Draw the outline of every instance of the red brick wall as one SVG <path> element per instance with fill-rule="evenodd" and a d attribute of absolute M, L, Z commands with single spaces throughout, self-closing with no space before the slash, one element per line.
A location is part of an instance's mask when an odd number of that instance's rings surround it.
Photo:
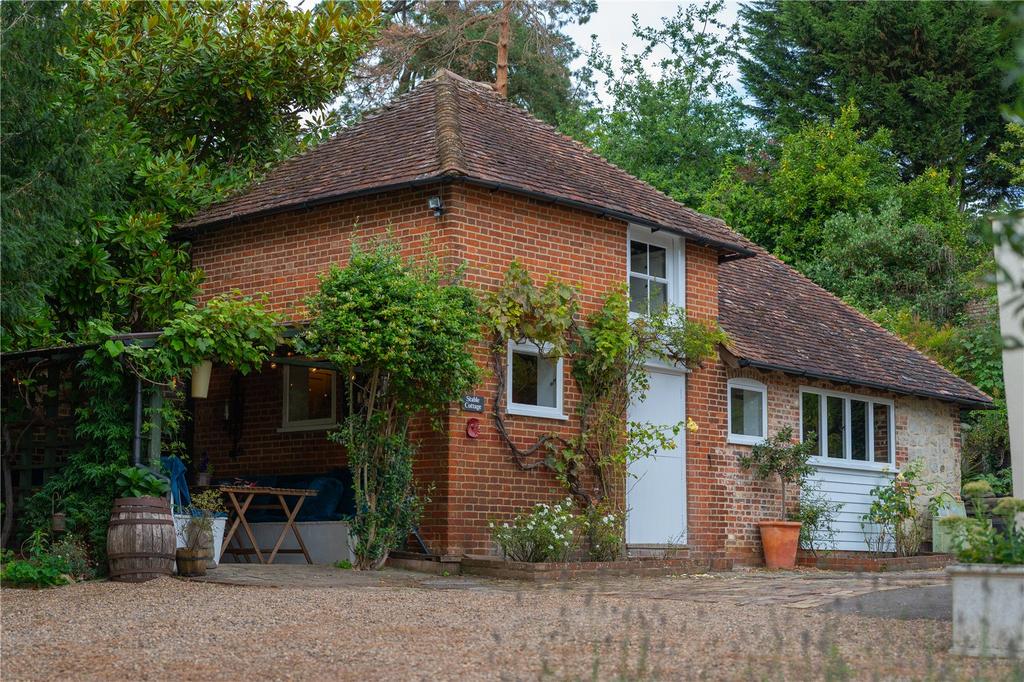
<path fill-rule="evenodd" d="M 726 369 L 723 381 L 736 377 L 750 378 L 765 383 L 768 391 L 768 433 L 773 434 L 788 426 L 792 428 L 796 437 L 800 432 L 799 388 L 804 386 L 893 400 L 895 417 L 896 463 L 901 468 L 910 458 L 925 458 L 930 469 L 937 459 L 942 461 L 943 471 L 925 472 L 926 478 L 940 484 L 953 480 L 947 487 L 955 491 L 959 489 L 959 464 L 960 450 L 959 409 L 954 405 L 803 378 L 791 377 L 778 372 L 765 372 L 749 369 Z M 743 471 L 734 465 L 739 455 L 750 450 L 750 446 L 726 444 L 723 430 L 721 444 L 723 461 L 731 464 L 723 480 L 723 493 L 730 500 L 724 546 L 728 556 L 739 563 L 754 565 L 762 563 L 758 521 L 778 518 L 781 496 L 777 485 L 755 480 L 750 473 Z M 908 427 L 911 415 L 922 412 L 935 412 L 948 418 L 952 438 L 932 450 L 916 446 Z M 724 410 L 725 386 L 723 382 L 721 389 Z M 790 495 L 791 502 L 795 502 L 795 495 Z"/>
<path fill-rule="evenodd" d="M 539 285 L 551 275 L 579 289 L 582 315 L 595 311 L 606 292 L 625 282 L 626 256 L 626 224 L 504 193 L 463 186 L 455 187 L 449 206 L 455 253 L 467 263 L 466 284 L 483 291 L 496 290 L 513 258 L 525 266 Z M 487 524 L 490 519 L 503 520 L 538 502 L 555 500 L 567 493 L 547 469 L 520 470 L 496 430 L 491 417 L 497 383 L 491 368 L 491 355 L 484 344 L 473 350 L 484 371 L 484 382 L 476 391 L 487 400 L 483 416 L 453 411 L 451 448 L 452 480 L 451 517 L 452 532 L 450 553 L 492 551 Z M 526 448 L 547 432 L 568 435 L 580 428 L 576 412 L 579 396 L 571 377 L 571 363 L 567 358 L 563 370 L 565 422 L 511 415 L 505 419 L 511 438 L 520 447 Z M 464 434 L 467 419 L 478 416 L 483 427 L 479 439 L 470 439 Z"/>
<path fill-rule="evenodd" d="M 355 242 L 365 247 L 384 237 L 400 244 L 403 255 L 411 258 L 450 253 L 450 228 L 445 218 L 436 218 L 427 207 L 428 196 L 440 193 L 446 200 L 451 188 L 439 187 L 402 191 L 261 218 L 200 234 L 192 243 L 192 262 L 206 273 L 201 299 L 236 289 L 248 294 L 267 293 L 271 307 L 293 321 L 305 319 L 304 299 L 317 289 L 317 276 L 334 264 L 344 265 Z M 326 440 L 324 431 L 280 433 L 282 392 L 280 370 L 271 370 L 268 364 L 262 372 L 242 379 L 246 401 L 242 457 L 232 462 L 227 455 L 230 447 L 223 419 L 223 405 L 228 395 L 229 372 L 216 370 L 208 399 L 196 401 L 194 451 L 197 456 L 208 451 L 216 476 L 265 473 L 318 473 L 345 463 L 344 450 Z M 425 537 L 432 545 L 447 545 L 448 448 L 446 435 L 433 431 L 423 419 L 412 424 L 410 435 L 420 445 L 416 471 L 419 483 L 430 488 L 431 501 L 425 511 L 422 524 Z M 442 262 L 449 267 L 456 263 L 454 257 L 443 255 Z"/>
<path fill-rule="evenodd" d="M 688 435 L 686 443 L 687 456 L 686 465 L 688 546 L 701 553 L 721 554 L 725 546 L 730 518 L 734 512 L 728 482 L 737 470 L 735 462 L 724 450 L 726 435 L 726 404 L 724 368 L 718 358 L 714 356 L 687 377 L 686 386 L 687 416 L 697 423 L 699 430 Z M 688 318 L 700 320 L 718 320 L 718 275 L 717 251 L 688 243 L 686 250 L 686 306 Z"/>
<path fill-rule="evenodd" d="M 466 262 L 465 283 L 482 291 L 497 288 L 511 260 L 518 259 L 540 284 L 551 275 L 580 289 L 583 315 L 595 309 L 606 292 L 625 281 L 626 224 L 500 192 L 455 185 L 425 190 L 399 192 L 250 221 L 198 236 L 193 245 L 193 261 L 206 272 L 203 297 L 239 288 L 246 293 L 268 293 L 271 306 L 293 321 L 305 316 L 302 300 L 316 289 L 316 274 L 346 261 L 353 241 L 364 243 L 386 235 L 401 244 L 404 255 L 418 257 L 429 251 L 450 266 Z M 432 486 L 422 529 L 432 549 L 445 554 L 492 551 L 487 522 L 505 519 L 538 502 L 556 500 L 566 492 L 545 469 L 520 471 L 496 431 L 491 416 L 496 384 L 486 343 L 473 350 L 486 378 L 476 393 L 486 397 L 486 410 L 482 416 L 451 409 L 447 422 L 447 434 L 438 434 L 420 421 L 411 434 L 420 444 L 416 477 L 425 486 Z M 321 471 L 344 462 L 344 452 L 324 440 L 322 432 L 280 433 L 281 387 L 280 373 L 265 368 L 265 373 L 245 378 L 246 410 L 259 415 L 259 423 L 247 417 L 242 456 L 235 463 L 227 460 L 227 434 L 223 419 L 223 403 L 227 399 L 228 373 L 217 371 L 208 400 L 197 401 L 195 453 L 208 452 L 219 475 Z M 567 360 L 563 369 L 565 422 L 509 415 L 508 430 L 516 443 L 526 447 L 546 432 L 568 434 L 579 425 L 574 413 L 578 399 Z M 427 197 L 441 191 L 447 209 L 439 220 L 426 208 Z M 478 440 L 466 437 L 466 420 L 476 415 L 483 426 Z"/>

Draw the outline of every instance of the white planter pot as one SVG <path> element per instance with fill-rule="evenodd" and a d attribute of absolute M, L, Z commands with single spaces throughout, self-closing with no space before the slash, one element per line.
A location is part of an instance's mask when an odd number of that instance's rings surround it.
<path fill-rule="evenodd" d="M 1024 658 L 1024 565 L 963 564 L 951 566 L 946 569 L 952 580 L 953 606 L 953 645 L 950 651 L 957 655 Z"/>
<path fill-rule="evenodd" d="M 215 568 L 219 563 L 227 519 L 224 517 L 215 517 L 212 522 L 213 550 L 212 558 L 208 562 L 208 568 Z M 185 529 L 191 515 L 175 513 L 174 516 L 176 535 L 177 548 L 181 548 L 185 547 Z"/>
<path fill-rule="evenodd" d="M 197 364 L 192 368 L 191 381 L 191 396 L 194 398 L 199 398 L 203 399 L 207 398 L 212 370 L 212 361 L 206 360 Z"/>

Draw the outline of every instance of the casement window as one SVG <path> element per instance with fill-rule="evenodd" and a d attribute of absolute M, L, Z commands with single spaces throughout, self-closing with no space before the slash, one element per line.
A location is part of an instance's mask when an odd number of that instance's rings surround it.
<path fill-rule="evenodd" d="M 824 463 L 846 462 L 856 466 L 893 466 L 895 458 L 894 403 L 888 400 L 811 388 L 801 388 L 800 395 L 801 417 L 801 440 L 806 439 L 810 433 L 816 434 L 817 450 L 815 454 Z"/>
<path fill-rule="evenodd" d="M 727 405 L 729 425 L 728 443 L 752 445 L 763 442 L 767 433 L 767 386 L 761 382 L 752 379 L 734 378 L 727 382 Z"/>
<path fill-rule="evenodd" d="M 337 422 L 337 372 L 321 368 L 296 365 L 283 365 L 283 410 L 282 431 L 314 430 L 334 427 Z"/>
<path fill-rule="evenodd" d="M 508 347 L 506 384 L 508 413 L 515 415 L 533 416 L 557 419 L 566 419 L 563 410 L 563 359 L 545 356 L 546 348 L 542 349 L 530 342 L 522 343 L 510 342 Z"/>
<path fill-rule="evenodd" d="M 669 304 L 683 307 L 684 273 L 683 241 L 675 236 L 638 227 L 631 227 L 629 231 L 628 248 L 628 282 L 630 302 L 630 313 L 638 315 L 648 315 L 663 309 Z"/>

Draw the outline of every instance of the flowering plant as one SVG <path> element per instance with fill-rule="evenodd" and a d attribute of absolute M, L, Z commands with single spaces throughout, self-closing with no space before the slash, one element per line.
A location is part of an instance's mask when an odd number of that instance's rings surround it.
<path fill-rule="evenodd" d="M 588 544 L 587 552 L 589 560 L 596 561 L 614 561 L 621 556 L 624 543 L 624 525 L 625 515 L 607 506 L 592 506 L 587 509 L 583 522 L 585 527 Z"/>
<path fill-rule="evenodd" d="M 511 523 L 507 522 L 500 524 L 492 521 L 489 525 L 493 539 L 507 558 L 514 561 L 537 562 L 564 561 L 576 546 L 579 521 L 573 512 L 574 504 L 570 497 L 552 506 L 547 504 L 537 504 L 529 511 L 519 515 Z"/>
<path fill-rule="evenodd" d="M 899 556 L 909 556 L 917 554 L 924 536 L 924 517 L 917 505 L 918 499 L 934 491 L 936 484 L 922 480 L 923 461 L 916 459 L 905 466 L 890 482 L 873 488 L 870 492 L 874 499 L 868 511 L 861 519 L 867 542 L 879 553 L 886 551 L 891 545 Z"/>

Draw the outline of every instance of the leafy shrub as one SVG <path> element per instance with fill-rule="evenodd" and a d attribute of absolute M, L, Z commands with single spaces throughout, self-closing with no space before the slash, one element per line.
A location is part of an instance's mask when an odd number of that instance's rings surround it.
<path fill-rule="evenodd" d="M 169 489 L 168 482 L 156 476 L 149 470 L 137 467 L 125 467 L 118 472 L 117 483 L 122 497 L 159 497 L 165 495 Z"/>
<path fill-rule="evenodd" d="M 834 525 L 843 504 L 838 502 L 832 502 L 828 496 L 816 488 L 805 486 L 801 491 L 798 508 L 795 513 L 790 514 L 790 520 L 801 522 L 799 542 L 800 548 L 816 553 L 821 550 L 834 548 L 836 531 Z"/>
<path fill-rule="evenodd" d="M 458 283 L 461 272 L 444 273 L 433 261 L 421 266 L 402 260 L 396 246 L 385 244 L 368 253 L 355 248 L 346 268 L 333 267 L 320 278 L 319 291 L 308 300 L 311 321 L 304 335 L 295 342 L 299 352 L 331 362 L 348 382 L 348 418 L 328 437 L 348 448 L 348 466 L 353 474 L 356 511 L 352 524 L 356 565 L 361 569 L 380 568 L 391 550 L 404 542 L 422 508 L 413 486 L 412 459 L 416 450 L 407 438 L 409 420 L 415 414 L 439 415 L 477 382 L 480 372 L 467 346 L 480 336 L 481 321 L 474 292 Z"/>
<path fill-rule="evenodd" d="M 935 484 L 923 481 L 921 475 L 923 463 L 920 459 L 908 463 L 890 482 L 873 488 L 870 492 L 873 500 L 868 512 L 861 518 L 868 544 L 880 553 L 887 550 L 891 541 L 898 556 L 907 556 L 917 554 L 924 536 L 925 524 L 928 517 L 920 512 L 916 505 L 918 498 L 935 489 Z M 865 529 L 870 523 L 878 531 L 873 536 Z"/>
<path fill-rule="evenodd" d="M 226 513 L 227 509 L 221 492 L 215 489 L 207 489 L 193 495 L 191 499 L 192 507 L 213 514 Z"/>
<path fill-rule="evenodd" d="M 1012 469 L 1008 467 L 993 473 L 976 474 L 965 479 L 963 482 L 965 486 L 970 482 L 979 481 L 986 483 L 992 491 L 992 494 L 997 497 L 1009 497 L 1012 493 Z"/>
<path fill-rule="evenodd" d="M 426 500 L 415 492 L 412 463 L 415 450 L 404 435 L 384 435 L 377 419 L 368 425 L 358 416 L 353 416 L 328 437 L 346 447 L 349 468 L 354 472 L 353 486 L 356 498 L 357 512 L 349 523 L 355 544 L 354 550 L 359 568 L 376 568 L 384 564 L 390 550 L 401 546 L 415 526 Z"/>
<path fill-rule="evenodd" d="M 1016 522 L 1017 515 L 1024 512 L 1024 500 L 1013 498 L 1002 498 L 992 511 L 992 515 L 1002 518 L 1005 522 L 1003 529 L 996 529 L 983 499 L 991 495 L 993 489 L 984 481 L 975 481 L 964 485 L 964 493 L 972 502 L 975 512 L 975 518 L 947 518 L 939 522 L 951 529 L 953 542 L 958 560 L 965 563 L 1024 564 L 1024 525 Z"/>
<path fill-rule="evenodd" d="M 583 521 L 588 543 L 587 552 L 589 560 L 596 561 L 613 561 L 621 557 L 624 545 L 624 526 L 625 516 L 609 507 L 603 506 L 592 506 L 587 508 Z"/>
<path fill-rule="evenodd" d="M 48 587 L 72 583 L 77 580 L 90 578 L 96 575 L 84 544 L 72 534 L 51 543 L 47 534 L 41 530 L 37 530 L 28 538 L 25 558 L 16 558 L 11 551 L 2 552 L 2 569 L 0 569 L 0 582 L 7 586 L 26 587 Z"/>
<path fill-rule="evenodd" d="M 501 549 L 505 557 L 513 561 L 530 562 L 552 562 L 565 561 L 576 545 L 579 520 L 574 514 L 574 503 L 570 497 L 552 506 L 543 503 L 535 505 L 529 512 L 522 513 L 510 523 L 498 524 L 492 521 L 490 527 L 493 539 Z"/>
<path fill-rule="evenodd" d="M 52 541 L 48 550 L 49 555 L 64 562 L 66 567 L 65 573 L 72 576 L 77 580 L 87 580 L 95 577 L 96 573 L 95 565 L 89 554 L 88 546 L 81 538 L 74 534 L 65 533 L 58 538 Z"/>

